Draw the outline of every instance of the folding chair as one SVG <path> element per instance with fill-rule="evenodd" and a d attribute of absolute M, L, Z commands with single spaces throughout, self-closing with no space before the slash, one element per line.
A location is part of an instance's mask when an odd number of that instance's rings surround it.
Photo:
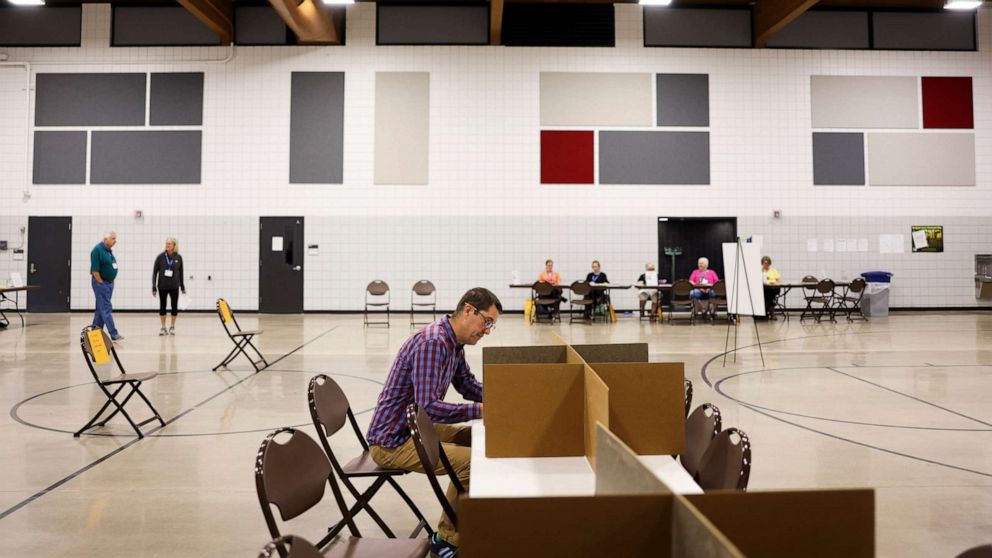
<path fill-rule="evenodd" d="M 684 469 L 695 478 L 699 472 L 701 461 L 711 442 L 721 430 L 722 420 L 719 408 L 709 403 L 704 403 L 693 411 L 686 420 L 685 432 L 686 440 L 684 452 L 680 457 L 680 461 Z"/>
<path fill-rule="evenodd" d="M 694 288 L 688 280 L 682 279 L 673 283 L 671 293 L 670 309 L 668 315 L 668 320 L 670 324 L 674 313 L 679 309 L 687 309 L 690 313 L 690 324 L 695 324 L 695 313 L 691 296 L 691 292 Z"/>
<path fill-rule="evenodd" d="M 281 536 L 272 508 L 273 504 L 278 508 L 283 521 L 294 519 L 315 507 L 323 498 L 325 490 L 324 482 L 330 486 L 338 507 L 342 514 L 346 514 L 346 506 L 326 456 L 317 443 L 304 432 L 287 427 L 271 432 L 262 443 L 256 455 L 255 470 L 256 490 L 265 520 L 276 550 L 284 558 L 290 557 L 284 545 L 277 543 Z M 427 539 L 363 539 L 349 514 L 344 516 L 352 538 L 334 545 L 325 556 L 340 558 L 373 557 L 377 556 L 424 557 L 430 548 Z M 316 544 L 316 548 L 325 548 L 335 537 L 328 533 Z M 289 434 L 289 439 L 283 444 L 274 440 L 282 434 Z"/>
<path fill-rule="evenodd" d="M 356 502 L 343 519 L 330 529 L 330 534 L 335 535 L 346 525 L 347 521 L 364 509 L 388 537 L 395 538 L 394 534 L 368 502 L 386 482 L 397 492 L 420 522 L 410 537 L 416 535 L 422 527 L 433 536 L 433 531 L 420 511 L 394 478 L 406 475 L 409 471 L 382 468 L 376 464 L 369 453 L 369 446 L 358 425 L 346 395 L 337 383 L 327 375 L 321 374 L 310 379 L 308 391 L 308 401 L 311 417 L 320 442 L 338 477 Z M 341 430 L 345 424 L 345 420 L 349 421 L 364 452 L 342 465 L 329 444 L 329 438 Z M 353 479 L 374 479 L 373 484 L 362 493 L 353 485 Z"/>
<path fill-rule="evenodd" d="M 721 309 L 726 313 L 728 321 L 732 323 L 735 321 L 735 317 L 729 312 L 729 308 L 727 292 L 727 287 L 725 281 L 719 280 L 712 287 L 715 297 L 708 300 L 713 309 L 713 318 Z"/>
<path fill-rule="evenodd" d="M 406 417 L 413 441 L 423 469 L 435 494 L 444 512 L 450 520 L 452 525 L 457 529 L 458 525 L 457 514 L 454 508 L 447 498 L 435 474 L 439 461 L 443 466 L 459 497 L 467 492 L 457 477 L 442 447 L 436 431 L 428 415 L 412 403 L 407 409 Z"/>
<path fill-rule="evenodd" d="M 426 554 L 418 548 L 411 548 L 408 552 L 404 553 L 393 545 L 393 541 L 385 540 L 354 538 L 331 547 L 327 554 L 323 554 L 311 543 L 301 537 L 290 535 L 285 535 L 268 543 L 259 554 L 258 558 L 273 558 L 280 555 L 289 558 L 423 558 Z"/>
<path fill-rule="evenodd" d="M 815 295 L 809 298 L 807 304 L 811 311 L 812 315 L 819 324 L 825 314 L 827 314 L 831 322 L 836 322 L 834 313 L 835 297 L 835 284 L 833 280 L 829 279 L 825 279 L 818 282 L 815 288 Z"/>
<path fill-rule="evenodd" d="M 729 428 L 716 436 L 710 443 L 701 461 L 697 482 L 704 491 L 717 490 L 746 490 L 749 478 L 749 474 L 752 463 L 751 448 L 748 436 L 741 430 L 734 428 Z"/>
<path fill-rule="evenodd" d="M 216 371 L 223 367 L 227 367 L 239 354 L 243 354 L 249 361 L 257 373 L 269 366 L 268 362 L 252 342 L 253 337 L 263 334 L 263 330 L 242 330 L 235 317 L 232 310 L 226 300 L 221 298 L 217 300 L 216 306 L 218 315 L 227 334 L 234 346 L 230 353 L 216 366 L 211 370 Z M 257 361 L 245 350 L 250 347 L 260 360 Z M 264 366 L 259 367 L 259 363 Z"/>
<path fill-rule="evenodd" d="M 436 289 L 432 282 L 427 280 L 420 280 L 412 286 L 411 295 L 411 302 L 410 323 L 411 327 L 418 325 L 426 325 L 436 320 Z M 432 317 L 431 322 L 417 323 L 415 320 L 415 310 L 419 307 L 425 308 L 429 307 L 432 313 Z"/>
<path fill-rule="evenodd" d="M 801 323 L 807 316 L 814 317 L 814 311 L 812 305 L 811 300 L 816 297 L 816 287 L 819 281 L 815 276 L 807 275 L 802 280 L 803 285 L 802 290 L 805 303 L 806 301 L 806 306 L 800 316 Z"/>
<path fill-rule="evenodd" d="M 691 381 L 687 379 L 684 379 L 684 386 L 685 394 L 684 398 L 685 406 L 685 416 L 688 417 L 690 412 L 693 395 L 693 386 Z"/>
<path fill-rule="evenodd" d="M 863 313 L 861 305 L 862 298 L 866 287 L 866 282 L 863 278 L 859 278 L 852 281 L 843 295 L 837 298 L 837 302 L 836 309 L 846 313 L 846 317 L 849 322 L 858 319 L 869 321 Z M 851 317 L 856 312 L 858 317 Z"/>
<path fill-rule="evenodd" d="M 542 307 L 547 311 L 548 322 L 553 324 L 556 320 L 560 323 L 560 297 L 559 290 L 550 283 L 543 281 L 536 281 L 532 287 L 532 297 L 536 307 L 531 319 L 532 323 L 540 320 L 540 315 Z"/>
<path fill-rule="evenodd" d="M 593 288 L 586 281 L 574 281 L 570 287 L 571 294 L 569 297 L 569 314 L 570 318 L 569 323 L 576 321 L 575 314 L 575 307 L 578 306 L 584 313 L 588 307 L 591 313 L 595 311 L 591 307 L 594 302 L 592 295 Z M 595 321 L 594 313 L 587 320 L 584 316 L 578 321 L 591 322 Z"/>
<path fill-rule="evenodd" d="M 83 329 L 80 336 L 81 348 L 86 362 L 95 381 L 107 398 L 107 402 L 99 410 L 81 429 L 74 433 L 74 437 L 78 437 L 84 432 L 92 428 L 102 427 L 117 414 L 121 413 L 136 433 L 139 439 L 145 437 L 139 427 L 157 420 L 163 428 L 165 423 L 158 412 L 140 389 L 141 383 L 155 378 L 158 373 L 154 372 L 129 374 L 124 370 L 111 340 L 103 329 L 91 325 Z M 124 408 L 135 393 L 141 398 L 153 413 L 152 417 L 136 424 Z M 120 374 L 108 380 L 101 380 L 96 368 L 111 363 L 111 355 Z M 122 401 L 118 402 L 117 396 L 126 386 L 131 388 Z M 98 423 L 101 416 L 112 404 L 115 410 Z M 107 388 L 117 385 L 116 389 L 112 392 Z"/>
<path fill-rule="evenodd" d="M 364 324 L 366 327 L 370 325 L 384 325 L 389 328 L 390 300 L 390 289 L 387 283 L 381 280 L 374 280 L 367 285 L 365 295 Z M 370 307 L 375 308 L 385 307 L 386 318 L 385 321 L 369 321 L 369 311 Z"/>

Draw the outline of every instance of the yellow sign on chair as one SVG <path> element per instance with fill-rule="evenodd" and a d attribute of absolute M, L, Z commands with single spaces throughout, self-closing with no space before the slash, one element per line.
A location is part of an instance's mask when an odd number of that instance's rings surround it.
<path fill-rule="evenodd" d="M 95 364 L 99 365 L 106 364 L 110 359 L 109 350 L 105 342 L 103 331 L 100 329 L 94 329 L 87 332 L 88 341 L 90 346 Z"/>
<path fill-rule="evenodd" d="M 224 300 L 220 300 L 219 305 L 223 321 L 228 324 L 232 322 L 232 317 L 230 309 L 228 304 Z"/>

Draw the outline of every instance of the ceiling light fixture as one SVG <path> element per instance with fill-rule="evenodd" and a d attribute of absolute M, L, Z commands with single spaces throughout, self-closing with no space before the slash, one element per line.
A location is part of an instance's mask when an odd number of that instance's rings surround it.
<path fill-rule="evenodd" d="M 639 0 L 639 4 L 645 6 L 666 6 L 670 5 L 672 0 Z"/>
<path fill-rule="evenodd" d="M 982 0 L 947 0 L 945 3 L 944 8 L 948 10 L 964 11 L 969 10 L 974 10 L 980 7 L 982 3 Z"/>
<path fill-rule="evenodd" d="M 44 0 L 8 0 L 9 3 L 14 5 L 21 6 L 41 6 L 45 5 Z"/>

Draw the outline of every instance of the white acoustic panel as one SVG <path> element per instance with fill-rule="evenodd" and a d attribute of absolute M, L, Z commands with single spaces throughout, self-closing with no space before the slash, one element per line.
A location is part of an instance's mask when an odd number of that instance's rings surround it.
<path fill-rule="evenodd" d="M 430 77 L 428 72 L 380 72 L 376 74 L 375 95 L 375 147 L 374 180 L 375 184 L 408 184 L 423 185 L 428 183 L 429 141 L 429 101 Z"/>
<path fill-rule="evenodd" d="M 919 104 L 919 86 L 917 77 L 821 76 L 811 76 L 812 128 L 855 128 L 920 129 Z"/>
<path fill-rule="evenodd" d="M 540 77 L 540 122 L 542 126 L 653 126 L 652 112 L 654 101 L 652 94 L 652 73 L 597 73 L 541 72 Z"/>
<path fill-rule="evenodd" d="M 975 157 L 975 135 L 970 133 L 877 133 L 868 135 L 869 181 L 874 186 L 976 186 Z"/>

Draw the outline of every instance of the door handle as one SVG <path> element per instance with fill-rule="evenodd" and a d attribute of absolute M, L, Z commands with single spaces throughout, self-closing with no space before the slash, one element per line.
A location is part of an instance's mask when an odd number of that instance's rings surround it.
<path fill-rule="evenodd" d="M 291 268 L 295 271 L 300 271 L 302 270 L 302 266 L 300 265 L 298 265 Z"/>
<path fill-rule="evenodd" d="M 37 270 L 33 262 L 32 264 L 31 262 L 29 272 L 32 274 L 36 273 Z"/>

